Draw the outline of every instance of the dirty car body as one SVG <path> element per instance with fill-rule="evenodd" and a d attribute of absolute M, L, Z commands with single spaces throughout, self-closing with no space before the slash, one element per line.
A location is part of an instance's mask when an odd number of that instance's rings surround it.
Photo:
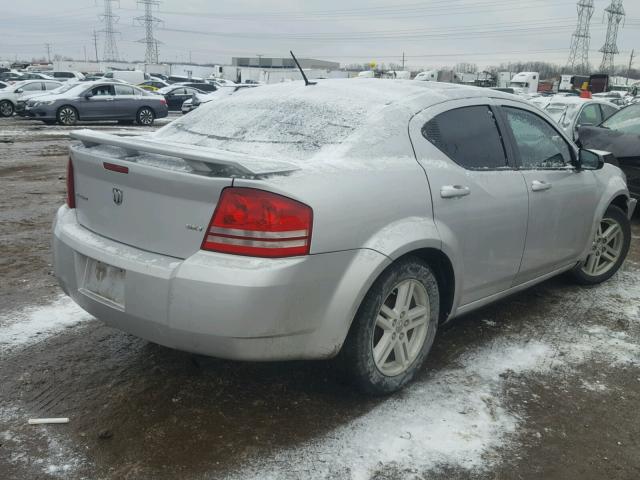
<path fill-rule="evenodd" d="M 411 254 L 435 260 L 441 289 L 440 321 L 444 322 L 574 267 L 586 257 L 598 219 L 614 200 L 630 214 L 634 207 L 619 170 L 610 164 L 597 171 L 576 168 L 577 148 L 543 113 L 519 98 L 496 91 L 434 83 L 367 79 L 357 82 L 329 80 L 307 87 L 297 82 L 244 90 L 204 105 L 153 134 L 129 140 L 86 130 L 73 133 L 78 142 L 71 147 L 69 204 L 58 209 L 54 229 L 55 274 L 63 288 L 81 307 L 112 326 L 169 347 L 230 359 L 249 360 L 315 359 L 337 355 L 366 293 L 385 269 Z M 438 142 L 447 136 L 450 112 L 488 123 L 490 129 L 500 129 L 504 143 L 486 165 L 459 165 Z M 242 210 L 227 210 L 233 198 L 269 198 L 305 213 L 305 223 L 294 231 L 233 230 L 219 227 L 217 222 L 243 215 Z M 523 116 L 533 115 L 555 132 L 567 156 L 546 167 L 525 168 L 506 122 L 507 111 Z M 473 123 L 457 125 L 472 143 L 486 141 Z"/>

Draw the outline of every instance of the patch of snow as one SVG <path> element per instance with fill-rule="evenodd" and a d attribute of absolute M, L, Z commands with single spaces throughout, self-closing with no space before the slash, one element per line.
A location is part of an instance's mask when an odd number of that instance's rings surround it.
<path fill-rule="evenodd" d="M 427 473 L 443 465 L 475 471 L 484 471 L 499 460 L 497 449 L 508 447 L 514 442 L 524 420 L 518 405 L 510 405 L 505 397 L 506 382 L 511 375 L 530 374 L 553 376 L 561 372 L 569 372 L 592 360 L 603 360 L 609 365 L 640 365 L 640 346 L 634 337 L 607 324 L 622 318 L 630 322 L 638 320 L 637 309 L 628 307 L 640 303 L 640 271 L 621 272 L 608 282 L 594 289 L 576 289 L 560 293 L 566 304 L 576 306 L 570 314 L 581 320 L 591 308 L 604 309 L 603 315 L 593 315 L 599 324 L 574 323 L 566 320 L 564 308 L 548 318 L 541 315 L 529 331 L 512 332 L 505 326 L 504 335 L 487 345 L 468 352 L 458 358 L 456 367 L 433 372 L 427 380 L 417 382 L 402 392 L 388 399 L 364 415 L 327 433 L 319 438 L 295 447 L 283 449 L 266 458 L 250 458 L 243 470 L 230 477 L 237 480 L 253 478 L 276 479 L 291 479 L 312 476 L 316 478 L 348 478 L 352 480 L 370 479 L 378 469 L 389 467 Z M 599 392 L 607 389 L 606 385 L 583 382 L 583 388 Z M 398 473 L 396 478 L 415 478 Z"/>
<path fill-rule="evenodd" d="M 82 309 L 71 299 L 65 295 L 61 295 L 48 305 L 36 307 L 29 307 L 22 310 L 17 310 L 6 313 L 0 314 L 0 353 L 45 339 L 64 329 L 92 319 L 93 317 Z"/>

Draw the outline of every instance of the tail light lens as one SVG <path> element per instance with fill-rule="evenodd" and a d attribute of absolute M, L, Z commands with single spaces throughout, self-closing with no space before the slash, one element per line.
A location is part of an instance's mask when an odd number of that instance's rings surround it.
<path fill-rule="evenodd" d="M 167 103 L 166 99 L 162 98 L 161 100 L 160 98 L 160 104 L 163 105 L 167 105 Z"/>
<path fill-rule="evenodd" d="M 75 190 L 74 175 L 73 164 L 71 158 L 69 158 L 67 166 L 66 184 L 67 190 L 67 204 L 69 208 L 76 208 L 75 201 Z"/>
<path fill-rule="evenodd" d="M 202 249 L 212 251 L 241 255 L 272 258 L 305 255 L 309 253 L 312 227 L 312 209 L 307 205 L 283 196 L 257 189 L 238 187 L 228 187 L 223 191 L 209 226 L 202 245 Z"/>

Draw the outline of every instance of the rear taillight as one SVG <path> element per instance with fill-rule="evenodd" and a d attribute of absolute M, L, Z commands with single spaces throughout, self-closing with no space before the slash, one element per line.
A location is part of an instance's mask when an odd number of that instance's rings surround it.
<path fill-rule="evenodd" d="M 283 196 L 257 189 L 237 187 L 229 187 L 224 189 L 214 213 L 203 242 L 202 249 L 211 251 L 259 257 L 284 257 L 309 254 L 313 213 L 309 206 Z"/>
<path fill-rule="evenodd" d="M 76 208 L 75 201 L 75 190 L 74 175 L 73 164 L 71 158 L 69 158 L 67 166 L 66 186 L 67 188 L 67 204 L 69 208 Z"/>
<path fill-rule="evenodd" d="M 167 105 L 167 103 L 166 99 L 162 98 L 161 100 L 160 98 L 160 104 L 163 105 Z"/>

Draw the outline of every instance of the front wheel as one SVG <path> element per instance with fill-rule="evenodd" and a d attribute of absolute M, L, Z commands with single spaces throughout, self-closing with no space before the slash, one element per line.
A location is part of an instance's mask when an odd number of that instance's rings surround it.
<path fill-rule="evenodd" d="M 429 266 L 417 258 L 407 258 L 389 267 L 372 286 L 360 307 L 343 348 L 342 359 L 345 368 L 361 390 L 373 395 L 382 395 L 395 392 L 411 381 L 422 365 L 433 344 L 439 317 L 439 291 L 436 279 Z"/>
<path fill-rule="evenodd" d="M 72 126 L 76 124 L 78 120 L 78 114 L 75 108 L 70 106 L 63 106 L 58 110 L 57 115 L 57 121 L 61 124 L 67 126 Z"/>
<path fill-rule="evenodd" d="M 11 117 L 14 113 L 15 109 L 14 104 L 7 100 L 3 100 L 5 101 L 0 102 L 0 116 L 5 117 Z"/>
<path fill-rule="evenodd" d="M 143 107 L 138 111 L 137 116 L 137 124 L 145 126 L 149 126 L 153 125 L 155 118 L 154 111 L 147 107 Z"/>
<path fill-rule="evenodd" d="M 607 280 L 616 273 L 626 258 L 630 246 L 631 234 L 630 222 L 625 213 L 618 206 L 611 205 L 606 211 L 597 228 L 595 236 L 592 241 L 589 254 L 586 259 L 571 271 L 573 278 L 579 283 L 585 285 L 594 285 Z"/>

